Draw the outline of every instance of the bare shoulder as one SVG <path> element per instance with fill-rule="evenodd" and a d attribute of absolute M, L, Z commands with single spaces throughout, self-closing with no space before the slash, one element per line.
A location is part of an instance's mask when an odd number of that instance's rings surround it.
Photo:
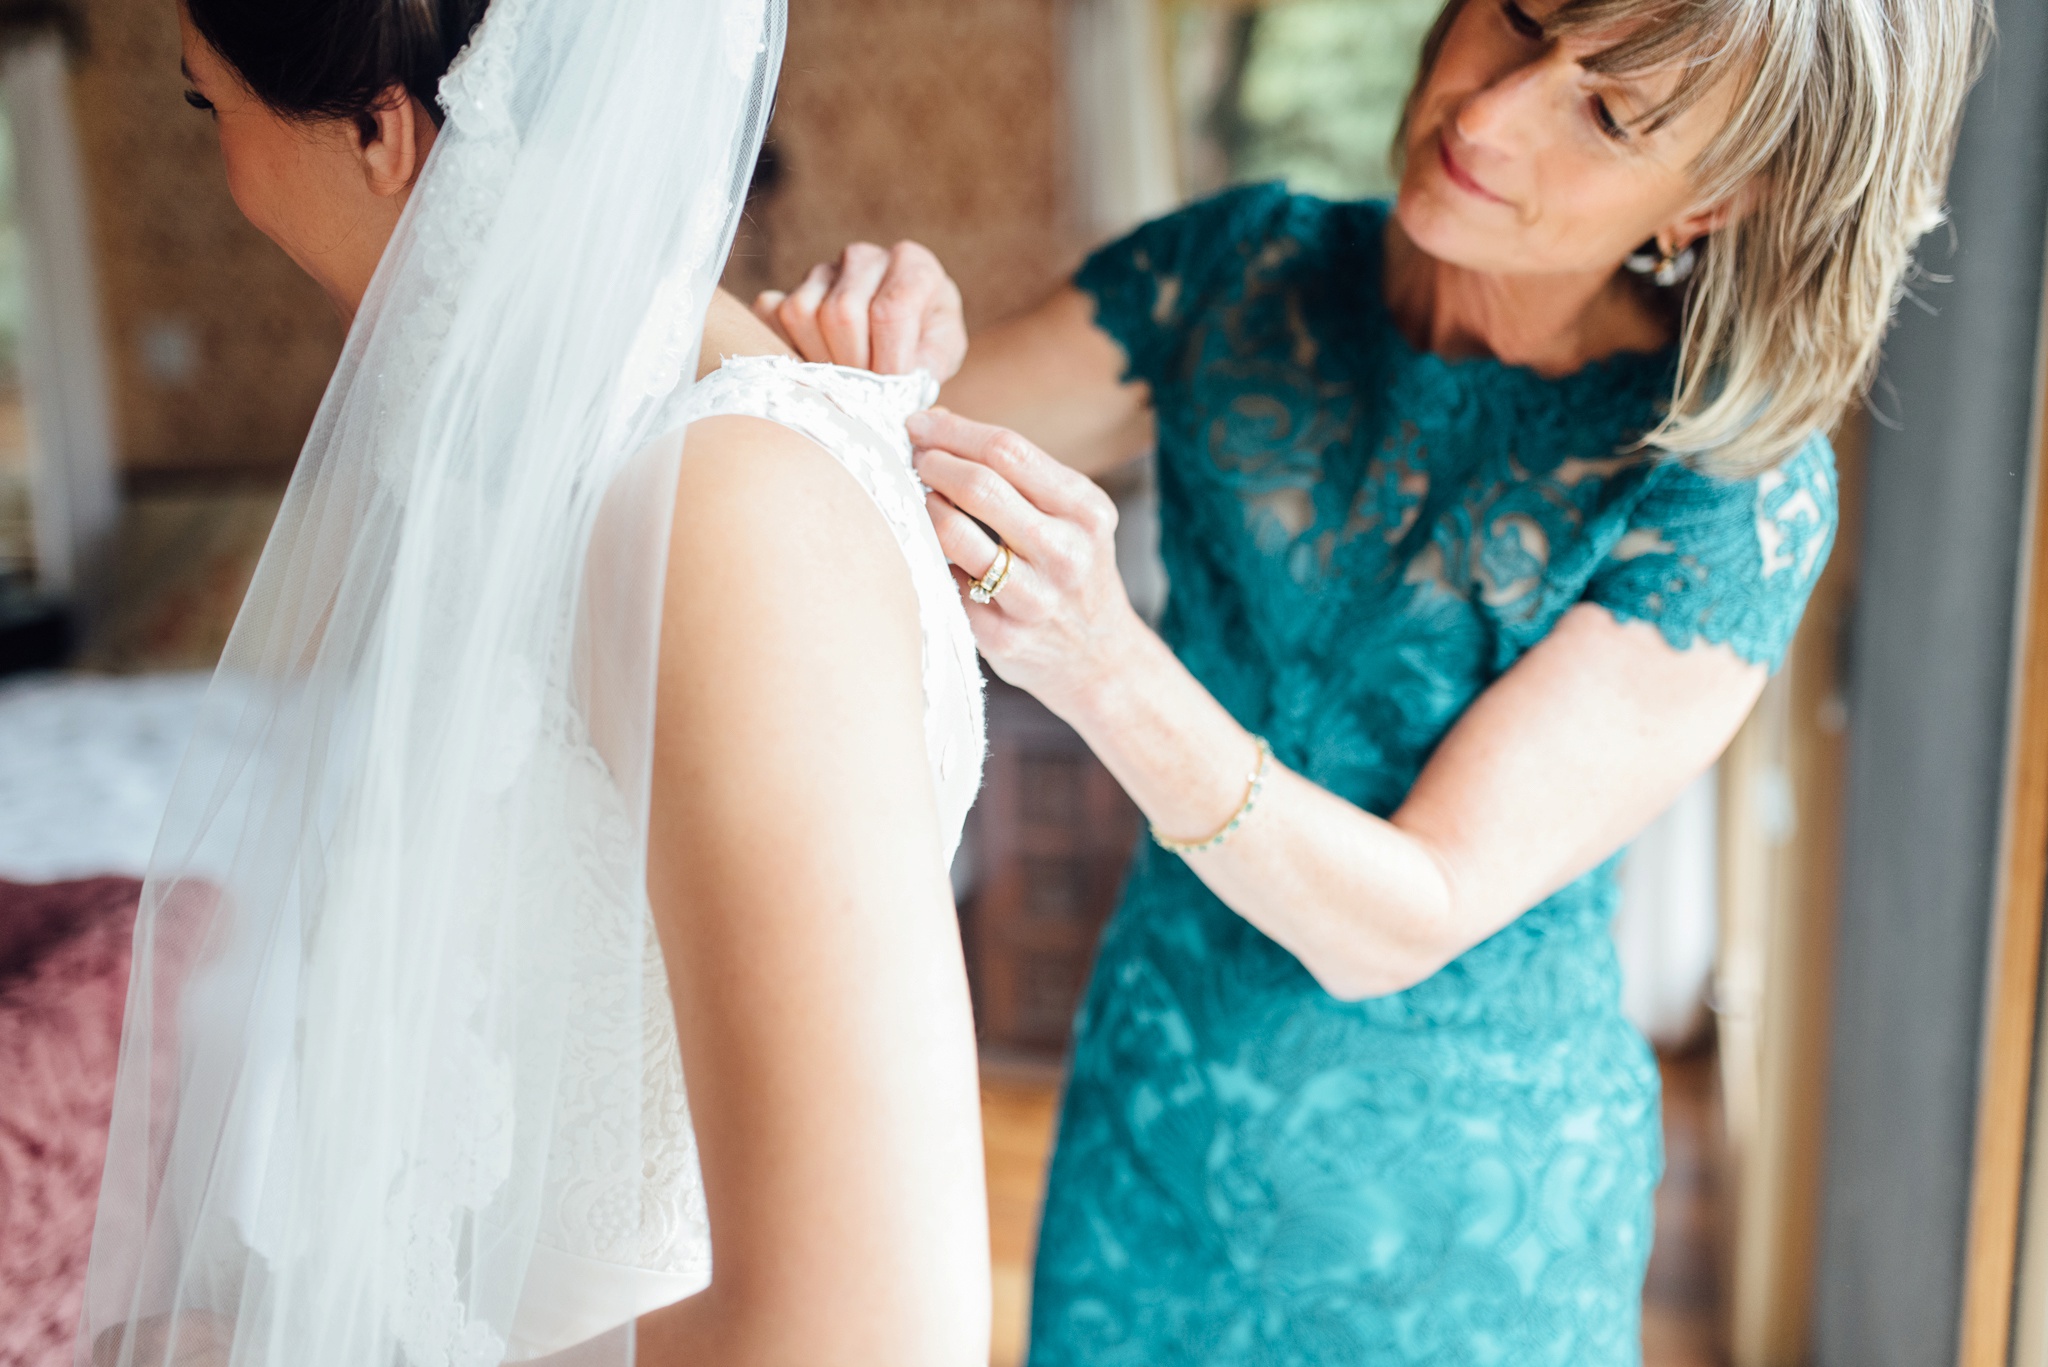
<path fill-rule="evenodd" d="M 907 567 L 896 541 L 873 501 L 833 455 L 808 436 L 766 418 L 724 414 L 696 421 L 686 434 L 679 471 L 674 538 L 686 556 L 693 545 L 715 546 L 754 565 L 765 556 L 790 582 L 885 570 L 908 591 Z M 822 577 L 817 571 L 829 568 L 836 573 Z"/>
<path fill-rule="evenodd" d="M 693 423 L 686 436 L 678 476 L 669 559 L 667 618 L 687 613 L 712 640 L 728 631 L 746 635 L 755 650 L 779 641 L 787 654 L 816 664 L 859 645 L 838 667 L 915 678 L 920 656 L 918 610 L 906 560 L 878 507 L 831 453 L 806 436 L 766 419 L 730 414 Z"/>

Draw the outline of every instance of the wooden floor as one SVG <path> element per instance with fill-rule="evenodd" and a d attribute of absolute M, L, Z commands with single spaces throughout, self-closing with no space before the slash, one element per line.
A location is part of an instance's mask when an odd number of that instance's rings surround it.
<path fill-rule="evenodd" d="M 983 1069 L 982 1102 L 990 1215 L 993 1275 L 992 1367 L 1017 1367 L 1026 1338 L 1031 1259 L 1056 1113 L 1059 1077 L 1055 1068 L 991 1064 Z"/>
<path fill-rule="evenodd" d="M 1645 1367 L 1723 1367 L 1725 1356 L 1719 1333 L 1721 1296 L 1716 1219 L 1721 1180 L 1717 1089 L 1711 1053 L 1664 1060 L 1667 1175 L 1657 1199 L 1657 1236 L 1646 1285 L 1644 1320 Z M 1021 1360 L 1025 1337 L 1031 1251 L 1055 1117 L 1058 1079 L 1052 1069 L 992 1063 L 983 1069 L 983 1103 L 994 1269 L 993 1367 L 1015 1367 Z"/>
<path fill-rule="evenodd" d="M 1724 1178 L 1719 1082 L 1711 1051 L 1703 1050 L 1681 1058 L 1661 1060 L 1665 1092 L 1666 1174 L 1656 1200 L 1656 1238 L 1645 1288 L 1644 1319 L 1645 1367 L 1723 1367 L 1725 1361 L 1721 1210 Z"/>

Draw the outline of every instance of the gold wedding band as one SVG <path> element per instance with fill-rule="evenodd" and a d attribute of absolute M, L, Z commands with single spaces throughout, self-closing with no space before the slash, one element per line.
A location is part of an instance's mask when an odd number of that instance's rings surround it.
<path fill-rule="evenodd" d="M 1013 568 L 1014 558 L 1007 545 L 999 545 L 995 559 L 985 574 L 969 588 L 969 598 L 978 605 L 985 605 L 991 603 L 1004 586 Z"/>

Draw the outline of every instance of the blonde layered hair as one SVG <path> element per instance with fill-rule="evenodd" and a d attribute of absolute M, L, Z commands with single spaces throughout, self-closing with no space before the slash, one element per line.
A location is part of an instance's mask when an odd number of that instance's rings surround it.
<path fill-rule="evenodd" d="M 1945 219 L 1945 191 L 1967 90 L 1980 70 L 1992 26 L 1990 0 L 1570 0 L 1544 21 L 1548 37 L 1611 38 L 1585 65 L 1610 76 L 1676 69 L 1681 77 L 1671 96 L 1635 121 L 1638 128 L 1659 127 L 1728 81 L 1732 115 L 1692 168 L 1702 203 L 1743 202 L 1748 210 L 1700 244 L 1700 261 L 1683 299 L 1677 379 L 1669 410 L 1642 442 L 1724 474 L 1754 474 L 1785 459 L 1862 397 L 1873 378 L 1882 339 L 1911 276 L 1915 244 Z M 1494 0 L 1450 0 L 1430 32 L 1396 145 L 1398 159 L 1412 110 L 1462 6 Z"/>

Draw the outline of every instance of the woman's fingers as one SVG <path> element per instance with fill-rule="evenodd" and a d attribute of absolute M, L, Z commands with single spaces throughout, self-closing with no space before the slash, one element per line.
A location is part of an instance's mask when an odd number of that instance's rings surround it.
<path fill-rule="evenodd" d="M 870 314 L 872 367 L 882 374 L 900 374 L 923 368 L 942 380 L 952 378 L 964 360 L 967 344 L 959 290 L 932 252 L 918 243 L 904 241 L 889 250 L 886 273 L 873 298 Z"/>
<path fill-rule="evenodd" d="M 926 495 L 927 511 L 963 596 L 994 568 L 1000 548 L 983 527 L 942 494 L 935 492 Z M 1036 587 L 1026 585 L 1032 575 L 1027 562 L 1012 548 L 1012 567 L 991 604 L 976 604 L 968 600 L 971 616 L 976 608 L 989 613 L 999 607 L 1007 611 L 1029 606 L 1025 600 L 1037 601 Z"/>
<path fill-rule="evenodd" d="M 786 344 L 794 350 L 800 350 L 789 336 L 780 316 L 781 306 L 788 296 L 784 291 L 770 290 L 759 293 L 751 306 L 755 317 L 769 328 Z"/>
<path fill-rule="evenodd" d="M 796 289 L 781 299 L 775 313 L 780 331 L 805 360 L 816 362 L 830 362 L 830 350 L 819 326 L 818 311 L 838 274 L 836 266 L 822 263 L 813 267 Z"/>
<path fill-rule="evenodd" d="M 1091 534 L 1105 534 L 1115 531 L 1116 513 L 1114 502 L 1090 479 L 1064 466 L 1018 434 L 1004 428 L 973 422 L 941 409 L 912 415 L 907 430 L 915 446 L 949 453 L 984 467 L 1037 508 L 1054 517 L 1072 521 Z"/>
<path fill-rule="evenodd" d="M 949 562 L 967 576 L 970 582 L 977 581 L 992 568 L 999 552 L 998 544 L 983 527 L 942 494 L 933 492 L 926 494 L 926 507 L 941 547 Z"/>
<path fill-rule="evenodd" d="M 817 323 L 832 363 L 862 370 L 871 368 L 870 315 L 891 262 L 891 255 L 878 246 L 858 241 L 844 248 L 833 282 L 817 309 Z"/>
<path fill-rule="evenodd" d="M 1052 524 L 1049 517 L 989 467 L 936 448 L 919 454 L 916 470 L 925 484 L 995 532 L 1003 541 L 1030 559 L 1042 555 Z"/>
<path fill-rule="evenodd" d="M 756 298 L 755 311 L 805 358 L 896 375 L 923 368 L 944 382 L 957 373 L 965 357 L 967 342 L 960 292 L 935 256 L 920 244 L 905 241 L 887 250 L 869 243 L 850 243 L 836 263 L 816 265 L 794 291 L 767 291 Z"/>
<path fill-rule="evenodd" d="M 960 588 L 978 647 L 1000 676 L 1048 700 L 1112 663 L 1105 647 L 1134 618 L 1117 571 L 1113 504 L 1095 485 L 1059 467 L 1016 434 L 938 413 L 912 419 L 918 473 L 928 487 L 927 511 Z M 998 580 L 988 602 L 975 602 L 977 583 Z"/>

